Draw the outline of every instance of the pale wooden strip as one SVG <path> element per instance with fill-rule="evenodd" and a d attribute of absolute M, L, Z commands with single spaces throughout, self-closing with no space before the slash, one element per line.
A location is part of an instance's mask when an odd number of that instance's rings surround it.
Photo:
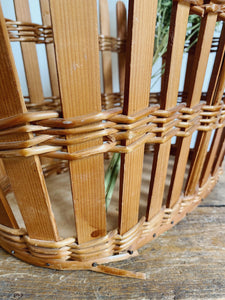
<path fill-rule="evenodd" d="M 220 37 L 220 40 L 216 56 L 215 60 L 211 77 L 207 93 L 206 101 L 207 105 L 211 105 L 213 104 L 213 100 L 216 94 L 216 89 L 218 85 L 218 82 L 222 65 L 225 51 L 225 24 L 223 24 L 223 26 Z M 221 99 L 223 97 L 220 97 L 220 101 Z"/>
<path fill-rule="evenodd" d="M 9 227 L 14 228 L 18 228 L 18 225 L 13 214 L 11 209 L 5 196 L 0 186 L 0 224 Z"/>
<path fill-rule="evenodd" d="M 23 58 L 26 76 L 29 94 L 30 100 L 33 103 L 39 103 L 43 102 L 44 96 L 43 98 L 43 93 L 41 80 L 38 60 L 36 48 L 36 44 L 31 42 L 27 43 L 25 42 L 21 42 L 21 47 Z M 30 9 L 28 0 L 14 0 L 15 11 L 16 15 L 17 21 L 27 22 L 31 22 Z"/>
<path fill-rule="evenodd" d="M 65 1 L 61 0 L 51 0 L 50 3 L 55 44 L 60 87 L 64 117 L 68 118 L 93 113 L 101 112 L 100 76 L 97 22 L 97 14 L 96 1 L 90 0 L 69 0 Z M 106 235 L 105 191 L 104 190 L 104 176 L 103 155 L 101 154 L 83 160 L 70 162 L 70 169 L 72 189 L 76 221 L 77 236 L 79 244 L 95 238 Z M 79 150 L 102 144 L 102 138 L 75 146 L 68 146 L 68 152 L 72 153 Z"/>
<path fill-rule="evenodd" d="M 11 185 L 14 192 L 28 232 L 31 238 L 51 240 L 58 240 L 58 235 L 54 218 L 42 171 L 38 157 L 31 157 L 26 159 L 17 158 L 13 159 L 5 159 L 4 163 L 6 171 L 10 179 Z M 26 109 L 20 87 L 11 49 L 5 22 L 1 8 L 0 9 L 0 92 L 0 104 L 1 108 L 0 113 L 0 119 L 21 113 L 25 113 Z M 19 136 L 11 135 L 10 137 L 6 137 L 6 141 L 19 140 L 25 140 L 31 138 L 31 134 L 24 133 Z"/>
<path fill-rule="evenodd" d="M 170 208 L 174 206 L 179 199 L 181 195 L 184 178 L 184 176 L 186 168 L 186 163 L 188 159 L 190 143 L 191 143 L 192 136 L 191 135 L 185 138 L 178 137 L 177 140 L 177 150 L 172 174 L 167 200 L 167 207 Z"/>
<path fill-rule="evenodd" d="M 199 53 L 199 60 L 195 59 L 194 64 L 194 69 L 195 73 L 191 79 L 190 83 L 197 85 L 194 87 L 190 86 L 190 93 L 187 101 L 191 106 L 195 104 L 200 100 L 202 87 L 203 83 L 212 41 L 214 33 L 216 23 L 217 19 L 215 14 L 208 14 L 203 20 L 204 32 L 200 30 L 199 38 L 202 43 L 202 47 L 197 47 L 196 52 L 196 57 Z M 187 182 L 185 190 L 185 194 L 191 194 L 195 193 L 196 188 L 200 178 L 204 162 L 207 154 L 208 144 L 209 144 L 212 132 L 208 131 L 206 132 L 199 132 L 197 137 L 197 141 L 195 147 L 194 155 L 192 160 Z M 224 44 L 224 36 L 221 36 L 221 41 L 216 57 L 209 87 L 209 93 L 207 97 L 207 104 L 211 105 L 215 95 L 216 87 L 220 83 L 223 78 L 218 79 L 223 59 L 225 49 Z M 192 80 L 196 76 L 196 81 Z M 200 81 L 201 85 L 197 86 Z M 219 83 L 217 82 L 219 79 Z"/>
<path fill-rule="evenodd" d="M 210 141 L 211 135 L 211 131 L 206 131 L 208 132 L 201 132 L 198 134 L 194 150 L 194 155 L 191 164 L 185 193 L 190 195 L 195 193 L 197 186 L 201 173 L 202 168 L 204 163 L 207 152 L 208 145 Z"/>
<path fill-rule="evenodd" d="M 14 216 L 11 209 L 5 196 L 4 190 L 4 186 L 2 186 L 2 182 L 4 182 L 7 175 L 6 175 L 4 167 L 2 160 L 0 160 L 0 224 L 10 227 L 14 228 L 18 228 L 18 226 Z"/>
<path fill-rule="evenodd" d="M 111 51 L 102 51 L 102 59 L 103 77 L 104 93 L 112 93 L 112 56 Z M 99 0 L 99 4 L 100 22 L 100 33 L 105 36 L 110 36 L 110 20 L 108 4 L 108 0 Z M 107 105 L 106 103 L 106 107 L 107 109 Z"/>
<path fill-rule="evenodd" d="M 126 39 L 127 29 L 126 30 L 127 25 L 126 14 L 126 9 L 125 5 L 122 1 L 118 1 L 116 5 L 117 21 L 117 37 L 121 39 L 121 40 Z M 126 53 L 120 52 L 122 53 L 118 53 L 118 58 L 119 72 L 119 76 L 120 92 L 122 93 L 124 92 L 125 76 L 125 67 L 126 57 Z"/>
<path fill-rule="evenodd" d="M 194 156 L 192 160 L 191 171 L 189 176 L 194 178 L 192 185 L 197 185 L 201 175 L 205 178 L 201 181 L 200 185 L 206 183 L 207 180 L 210 174 L 211 168 L 213 163 L 213 159 L 216 153 L 216 145 L 214 144 L 219 142 L 218 138 L 222 133 L 221 129 L 217 129 L 215 135 L 214 139 L 212 143 L 211 149 L 207 156 L 207 151 L 210 140 L 212 133 L 212 131 L 206 133 L 204 132 L 198 132 L 198 140 L 200 140 L 199 145 L 197 144 L 195 147 Z M 225 87 L 225 65 L 224 61 L 225 43 L 225 27 L 224 25 L 221 32 L 221 36 L 219 45 L 215 60 L 213 69 L 210 81 L 209 88 L 207 95 L 207 105 L 218 105 L 222 98 Z M 201 151 L 197 148 L 201 145 Z M 205 151 L 202 150 L 205 149 Z"/>
<path fill-rule="evenodd" d="M 184 85 L 183 92 L 183 102 L 186 102 L 186 98 L 188 94 L 189 87 L 191 74 L 193 64 L 195 55 L 196 44 L 194 44 L 190 49 L 188 52 L 188 57 L 186 69 Z"/>
<path fill-rule="evenodd" d="M 209 152 L 206 157 L 202 171 L 199 183 L 200 187 L 204 186 L 206 183 L 210 175 L 214 161 L 217 159 L 216 153 L 217 153 L 220 141 L 222 137 L 223 128 L 218 128 L 220 129 L 217 129 L 214 135 L 211 147 Z"/>
<path fill-rule="evenodd" d="M 195 53 L 195 58 L 193 64 L 188 93 L 187 102 L 188 107 L 192 107 L 198 104 L 201 97 L 202 89 L 203 84 L 210 51 L 216 23 L 217 15 L 212 13 L 208 13 L 202 20 Z"/>
<path fill-rule="evenodd" d="M 225 61 L 223 56 L 223 63 L 221 69 L 221 71 L 219 75 L 218 83 L 216 89 L 216 90 L 213 101 L 213 105 L 219 105 L 223 97 L 224 92 L 225 88 Z"/>
<path fill-rule="evenodd" d="M 215 60 L 213 69 L 207 94 L 207 98 L 206 100 L 208 105 L 218 105 L 222 98 L 225 87 L 225 65 L 224 61 L 225 43 L 225 26 L 224 24 L 221 33 L 220 40 L 218 49 Z M 211 147 L 208 154 L 206 153 L 204 154 L 205 158 L 204 165 L 202 168 L 200 182 L 199 181 L 200 186 L 204 185 L 207 181 L 210 174 L 215 157 L 219 141 L 222 133 L 222 128 L 216 130 L 212 143 Z M 201 135 L 203 134 L 200 132 L 198 133 Z"/>
<path fill-rule="evenodd" d="M 224 158 L 225 144 L 225 128 L 224 126 L 223 131 L 218 148 L 218 149 L 213 166 L 212 171 L 212 176 L 216 175 L 217 172 Z"/>
<path fill-rule="evenodd" d="M 172 10 L 171 21 L 167 54 L 167 58 L 162 92 L 161 97 L 161 109 L 167 109 L 171 108 L 176 105 L 178 93 L 180 76 L 185 39 L 187 25 L 190 7 L 188 4 L 174 2 Z M 147 213 L 147 220 L 149 220 L 153 217 L 160 211 L 162 204 L 169 157 L 171 145 L 171 140 L 168 140 L 166 143 L 157 145 L 155 147 L 150 186 Z"/>
<path fill-rule="evenodd" d="M 48 44 L 46 44 L 46 51 L 48 63 L 50 80 L 52 92 L 53 97 L 54 96 L 59 96 L 59 93 L 58 78 L 56 65 L 55 54 L 54 44 L 52 43 Z M 40 6 L 42 15 L 42 19 L 43 25 L 47 26 L 51 26 L 51 18 L 50 13 L 49 0 L 40 0 Z"/>
<path fill-rule="evenodd" d="M 131 0 L 129 4 L 128 31 L 128 40 L 126 56 L 126 73 L 125 80 L 124 103 L 124 114 L 131 115 L 147 107 L 148 107 L 152 65 L 156 15 L 157 5 L 157 1 L 141 0 Z M 128 154 L 122 155 L 121 168 L 120 197 L 119 203 L 120 203 L 119 229 L 121 234 L 123 234 L 136 224 L 138 220 L 139 204 L 143 161 L 144 149 L 144 145 L 141 145 L 138 149 Z M 126 146 L 130 143 L 126 142 Z"/>

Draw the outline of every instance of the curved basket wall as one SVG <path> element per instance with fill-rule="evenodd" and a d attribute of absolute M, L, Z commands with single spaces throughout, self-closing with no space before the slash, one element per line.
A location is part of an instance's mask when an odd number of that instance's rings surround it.
<path fill-rule="evenodd" d="M 0 182 L 0 246 L 20 259 L 38 266 L 60 269 L 88 269 L 112 274 L 143 278 L 143 274 L 128 272 L 107 267 L 103 263 L 125 259 L 137 254 L 137 249 L 177 223 L 209 193 L 216 183 L 221 172 L 225 149 L 224 136 L 225 114 L 223 93 L 225 86 L 225 66 L 224 62 L 225 30 L 224 24 L 219 39 L 213 38 L 216 22 L 223 23 L 225 19 L 224 6 L 218 3 L 205 4 L 200 1 L 173 1 L 167 50 L 164 57 L 165 65 L 161 93 L 149 96 L 152 69 L 157 7 L 157 2 L 148 0 L 129 0 L 128 27 L 125 6 L 121 1 L 117 2 L 117 38 L 110 37 L 107 1 L 100 1 L 100 36 L 97 27 L 97 9 L 95 0 L 40 0 L 43 25 L 32 24 L 27 0 L 14 0 L 17 21 L 5 19 L 0 11 Z M 178 92 L 183 54 L 189 14 L 198 14 L 202 20 L 196 44 L 189 51 L 183 92 Z M 110 206 L 106 211 L 105 196 L 104 170 L 113 153 L 118 153 L 121 158 L 120 174 Z M 37 42 L 45 44 L 52 90 L 52 95 L 44 98 L 36 49 Z M 11 49 L 10 42 L 19 42 L 21 46 L 29 94 L 23 97 Z M 120 90 L 114 93 L 112 86 L 112 51 L 118 55 Z M 207 92 L 201 93 L 209 56 L 212 51 L 216 53 Z M 104 85 L 102 95 L 100 83 L 99 49 L 101 53 L 103 81 Z M 196 140 L 194 148 L 190 145 L 194 135 Z"/>

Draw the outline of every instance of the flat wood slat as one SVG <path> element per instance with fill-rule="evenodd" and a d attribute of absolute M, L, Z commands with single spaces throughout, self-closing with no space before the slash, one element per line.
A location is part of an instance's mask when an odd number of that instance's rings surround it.
<path fill-rule="evenodd" d="M 195 58 L 193 64 L 192 71 L 192 75 L 190 78 L 190 82 L 187 101 L 187 106 L 192 107 L 198 104 L 201 98 L 202 88 L 205 76 L 205 73 L 207 65 L 211 47 L 213 37 L 217 18 L 217 14 L 209 13 L 204 16 L 201 22 L 201 26 L 195 53 Z"/>
<path fill-rule="evenodd" d="M 218 159 L 217 155 L 216 157 L 217 150 L 218 152 L 219 143 L 222 137 L 223 128 L 218 128 L 220 129 L 217 129 L 214 135 L 211 147 L 210 146 L 210 150 L 206 157 L 204 165 L 202 170 L 201 175 L 199 182 L 199 186 L 202 187 L 207 181 L 210 175 L 214 161 Z"/>
<path fill-rule="evenodd" d="M 61 0 L 51 0 L 50 5 L 56 51 L 56 58 L 59 76 L 59 80 L 62 102 L 63 114 L 65 118 L 73 117 L 101 111 L 101 106 L 99 56 L 96 1 L 90 0 L 69 0 L 65 1 Z M 70 169 L 72 190 L 76 222 L 77 237 L 79 243 L 86 242 L 94 238 L 106 235 L 106 223 L 105 200 L 103 155 L 101 154 L 92 157 L 77 161 L 70 162 Z M 101 138 L 78 145 L 68 146 L 68 153 L 102 144 L 102 138 Z"/>
<path fill-rule="evenodd" d="M 52 43 L 49 44 L 46 44 L 46 51 L 48 64 L 50 80 L 52 93 L 53 96 L 59 96 L 59 93 L 58 78 L 56 65 L 55 54 L 54 44 Z M 50 13 L 49 0 L 40 0 L 40 6 L 41 10 L 42 18 L 43 25 L 47 26 L 51 26 L 51 18 Z"/>
<path fill-rule="evenodd" d="M 111 51 L 102 51 L 102 61 L 103 75 L 103 79 L 104 93 L 112 93 L 113 88 L 112 85 L 112 55 Z M 100 31 L 102 35 L 106 36 L 110 36 L 110 21 L 108 4 L 108 0 L 99 0 L 100 23 Z"/>
<path fill-rule="evenodd" d="M 18 225 L 13 214 L 11 209 L 5 196 L 4 190 L 4 186 L 2 186 L 2 182 L 6 181 L 5 180 L 6 175 L 4 167 L 2 160 L 0 160 L 0 224 L 13 228 L 18 228 Z"/>
<path fill-rule="evenodd" d="M 28 89 L 30 99 L 31 103 L 39 103 L 43 102 L 44 96 L 43 98 L 43 93 L 40 73 L 37 53 L 36 46 L 35 42 L 21 42 L 21 47 L 23 58 L 25 70 Z M 28 0 L 14 0 L 15 11 L 16 15 L 17 21 L 26 22 L 31 22 L 31 18 L 29 4 Z"/>
<path fill-rule="evenodd" d="M 0 224 L 7 226 L 11 228 L 18 228 L 18 225 L 12 211 L 4 194 L 0 186 Z"/>
<path fill-rule="evenodd" d="M 178 93 L 183 53 L 184 49 L 185 37 L 189 13 L 190 8 L 189 4 L 178 2 L 173 3 L 171 18 L 168 47 L 167 50 L 167 59 L 164 78 L 163 87 L 161 94 L 161 109 L 168 109 L 176 106 Z M 147 219 L 149 220 L 157 214 L 161 210 L 163 199 L 164 189 L 171 145 L 171 140 L 169 140 L 163 144 L 156 145 L 154 154 L 150 185 L 147 212 Z"/>
<path fill-rule="evenodd" d="M 207 179 L 207 175 L 209 177 L 211 169 L 213 162 L 213 158 L 215 158 L 216 150 L 219 140 L 221 137 L 222 129 L 218 128 L 215 133 L 215 137 L 212 142 L 211 148 L 209 152 L 207 158 L 207 152 L 208 146 L 211 140 L 212 130 L 207 132 L 198 132 L 198 137 L 199 143 L 195 147 L 195 154 L 192 161 L 192 171 L 189 176 L 194 176 L 195 178 L 193 185 L 198 183 L 199 179 L 201 181 L 200 185 L 206 183 Z M 211 83 L 215 81 L 215 87 L 210 89 L 211 90 L 213 89 L 214 93 L 210 92 L 210 96 L 208 98 L 207 104 L 209 105 L 213 104 L 213 100 L 215 100 L 214 105 L 218 105 L 222 99 L 223 94 L 225 87 L 225 64 L 223 61 L 224 59 L 225 41 L 224 37 L 225 29 L 221 34 L 221 43 L 223 46 L 223 52 L 218 50 L 214 65 L 214 66 L 210 82 L 210 86 L 214 85 Z M 215 79 L 215 74 L 218 74 L 217 79 Z M 204 180 L 203 181 L 199 178 L 203 176 Z"/>
<path fill-rule="evenodd" d="M 217 93 L 216 89 L 218 86 L 218 82 L 220 75 L 224 57 L 225 49 L 225 24 L 223 24 L 223 27 L 221 31 L 219 45 L 218 44 L 218 49 L 216 55 L 215 60 L 209 85 L 207 93 L 206 100 L 207 105 L 212 105 L 214 101 L 213 100 Z M 220 101 L 222 97 L 221 95 L 220 99 Z"/>
<path fill-rule="evenodd" d="M 123 2 L 122 1 L 118 1 L 116 4 L 117 22 L 117 37 L 122 40 L 126 39 L 127 31 L 126 9 L 126 8 Z M 124 52 L 120 52 L 122 53 L 118 53 L 118 58 L 119 74 L 119 78 L 120 92 L 122 93 L 124 92 L 125 76 L 125 71 L 126 53 Z"/>
<path fill-rule="evenodd" d="M 197 44 L 195 59 L 193 67 L 193 75 L 191 78 L 189 92 L 187 102 L 191 107 L 199 102 L 201 97 L 202 87 L 205 75 L 208 59 L 210 53 L 211 45 L 214 33 L 217 17 L 215 14 L 208 13 L 202 21 L 199 36 L 199 48 Z M 187 182 L 185 190 L 185 194 L 194 194 L 199 180 L 204 162 L 207 152 L 208 146 L 211 136 L 211 131 L 206 132 L 202 132 L 198 133 L 194 156 L 192 160 Z M 215 61 L 215 67 L 212 74 L 212 81 L 219 77 L 217 69 L 221 67 L 224 50 L 223 46 L 220 52 L 219 50 Z M 209 106 L 212 100 L 212 95 L 206 100 L 210 101 Z M 214 90 L 212 87 L 213 85 L 212 83 L 210 89 Z M 210 94 L 214 93 L 212 91 Z"/>
<path fill-rule="evenodd" d="M 4 159 L 4 163 L 7 174 L 9 176 L 11 185 L 14 192 L 22 215 L 29 235 L 32 238 L 57 241 L 59 239 L 55 222 L 48 194 L 40 164 L 39 158 L 35 156 L 34 157 L 24 158 Z M 0 104 L 1 108 L 0 113 L 0 118 L 4 118 L 26 112 L 26 108 L 24 102 L 13 58 L 5 22 L 1 8 L 0 9 L 0 85 L 1 94 L 0 97 Z M 25 140 L 33 137 L 31 134 L 25 133 L 18 136 L 12 135 L 7 137 L 4 141 L 21 140 Z"/>
<path fill-rule="evenodd" d="M 223 161 L 225 153 L 225 126 L 223 129 L 222 136 L 220 140 L 220 142 L 219 144 L 217 153 L 215 159 L 212 169 L 212 176 L 214 176 L 217 172 Z"/>
<path fill-rule="evenodd" d="M 157 2 L 152 0 L 133 0 L 129 2 L 128 31 L 128 41 L 126 55 L 126 70 L 125 79 L 124 102 L 124 114 L 131 115 L 147 107 L 148 107 L 152 64 L 156 14 L 157 6 Z M 141 183 L 144 151 L 144 145 L 142 145 L 133 152 L 121 156 L 120 195 L 119 203 L 120 207 L 119 226 L 120 233 L 123 234 L 136 224 L 138 219 L 139 203 Z M 130 144 L 126 141 L 126 145 Z"/>

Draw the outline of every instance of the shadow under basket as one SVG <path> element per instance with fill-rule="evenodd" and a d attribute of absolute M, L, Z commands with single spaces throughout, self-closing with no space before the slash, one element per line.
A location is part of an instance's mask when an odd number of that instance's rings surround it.
<path fill-rule="evenodd" d="M 225 51 L 225 16 L 224 7 L 221 3 L 205 4 L 200 1 L 173 1 L 172 6 L 167 50 L 164 56 L 165 70 L 161 79 L 161 92 L 153 94 L 150 89 L 154 49 L 155 31 L 157 27 L 157 2 L 148 0 L 130 0 L 127 21 L 125 5 L 119 0 L 116 5 L 117 19 L 117 37 L 110 37 L 108 1 L 100 0 L 100 36 L 98 32 L 98 18 L 96 0 L 39 0 L 43 24 L 39 25 L 31 22 L 28 0 L 14 0 L 16 21 L 5 19 L 0 9 L 0 237 L 0 246 L 13 255 L 24 261 L 37 266 L 63 270 L 89 270 L 115 275 L 144 279 L 146 274 L 117 269 L 104 264 L 122 260 L 138 255 L 138 249 L 172 227 L 196 207 L 215 185 L 221 173 L 225 150 L 225 107 L 224 103 L 225 71 L 224 55 Z M 36 44 L 45 44 L 52 94 L 44 98 L 40 72 Z M 112 159 L 119 154 L 120 160 L 119 177 L 114 176 L 115 185 L 110 204 L 106 207 L 105 173 Z M 20 42 L 29 95 L 23 97 L 11 47 L 14 42 Z M 199 31 L 196 35 L 196 43 L 187 51 L 186 35 L 188 28 L 190 14 L 199 16 Z M 119 92 L 113 92 L 112 78 L 112 52 L 118 57 Z M 214 59 L 207 91 L 202 92 L 208 61 L 213 52 Z M 183 91 L 179 91 L 180 74 L 184 52 L 187 58 Z M 217 22 L 222 23 L 220 37 L 213 37 Z M 101 88 L 100 73 L 104 84 Z"/>

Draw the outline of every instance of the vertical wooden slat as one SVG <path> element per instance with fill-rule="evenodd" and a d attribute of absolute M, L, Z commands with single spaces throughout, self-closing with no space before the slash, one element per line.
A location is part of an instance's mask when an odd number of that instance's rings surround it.
<path fill-rule="evenodd" d="M 198 149 L 196 149 L 192 164 L 192 173 L 195 173 L 196 178 L 194 184 L 197 184 L 198 180 L 200 185 L 201 186 L 205 184 L 210 174 L 212 166 L 216 152 L 217 146 L 222 133 L 222 128 L 216 130 L 209 153 L 207 155 L 207 150 L 209 142 L 211 137 L 212 131 L 208 133 L 198 132 L 198 139 L 201 139 L 201 152 L 198 152 Z M 223 93 L 225 86 L 225 66 L 224 62 L 225 44 L 225 26 L 224 24 L 221 33 L 220 40 L 215 60 L 211 77 L 207 94 L 206 101 L 207 105 L 217 104 L 221 101 Z M 203 147 L 205 150 L 203 153 Z"/>
<path fill-rule="evenodd" d="M 65 1 L 61 0 L 51 0 L 50 4 L 56 52 L 56 58 L 59 76 L 59 81 L 62 101 L 63 113 L 65 118 L 73 117 L 101 111 L 100 77 L 98 36 L 97 25 L 97 9 L 95 0 L 69 0 Z M 101 236 L 105 235 L 106 231 L 105 197 L 104 184 L 104 174 L 103 155 L 97 155 L 83 160 L 70 162 L 70 168 L 72 191 L 74 204 L 78 242 L 82 243 Z M 79 150 L 102 144 L 102 139 L 101 138 L 78 145 L 67 147 L 70 153 Z"/>
<path fill-rule="evenodd" d="M 167 58 L 163 85 L 163 89 L 161 93 L 161 109 L 168 109 L 176 106 L 179 86 L 180 74 L 185 40 L 185 36 L 187 25 L 190 7 L 187 3 L 178 2 L 173 3 L 170 27 L 169 38 L 167 53 Z M 156 145 L 154 154 L 150 185 L 149 194 L 149 200 L 147 210 L 147 219 L 149 220 L 153 217 L 160 211 L 162 204 L 169 157 L 171 144 L 170 140 L 164 143 Z"/>
<path fill-rule="evenodd" d="M 14 216 L 11 209 L 5 196 L 3 183 L 4 183 L 6 175 L 4 167 L 2 160 L 0 160 L 0 224 L 10 227 L 14 228 L 18 228 L 18 226 Z"/>
<path fill-rule="evenodd" d="M 195 53 L 195 58 L 193 64 L 192 71 L 192 75 L 190 79 L 190 83 L 188 93 L 187 104 L 190 108 L 198 104 L 201 97 L 203 82 L 204 82 L 206 67 L 207 67 L 208 59 L 210 51 L 216 23 L 217 15 L 212 13 L 207 13 L 202 20 L 199 35 Z"/>
<path fill-rule="evenodd" d="M 133 0 L 129 2 L 128 31 L 128 39 L 126 59 L 126 72 L 125 79 L 124 102 L 124 114 L 131 115 L 147 107 L 148 107 L 152 65 L 154 38 L 157 2 L 153 0 Z M 122 155 L 121 160 L 120 198 L 119 202 L 120 206 L 119 226 L 120 234 L 124 233 L 137 223 L 138 217 L 140 192 L 144 150 L 144 145 L 142 145 L 134 151 L 130 153 Z M 125 145 L 128 145 L 127 140 Z"/>
<path fill-rule="evenodd" d="M 206 100 L 207 105 L 212 105 L 214 101 L 213 101 L 215 96 L 217 92 L 216 89 L 218 86 L 218 82 L 220 75 L 223 62 L 224 58 L 225 48 L 225 24 L 223 24 L 223 27 L 221 31 L 220 38 L 220 39 L 215 60 L 209 85 L 207 93 Z M 220 99 L 220 101 L 222 97 L 221 95 Z"/>
<path fill-rule="evenodd" d="M 49 240 L 58 240 L 58 235 L 54 218 L 51 208 L 50 202 L 43 175 L 38 157 L 34 156 L 35 157 L 23 158 L 4 159 L 4 163 L 7 174 L 10 179 L 11 185 L 13 189 L 22 215 L 28 232 L 30 237 L 33 238 Z M 14 63 L 13 57 L 2 11 L 0 7 L 0 92 L 0 104 L 1 108 L 0 113 L 0 118 L 4 118 L 26 112 L 26 109 Z M 20 140 L 25 140 L 31 138 L 31 134 L 24 133 L 19 136 L 12 135 L 7 137 L 5 141 Z"/>
<path fill-rule="evenodd" d="M 102 51 L 102 57 L 103 77 L 104 93 L 112 93 L 112 56 L 111 51 Z M 105 36 L 110 36 L 110 21 L 108 4 L 108 0 L 99 0 L 100 23 L 100 33 Z M 108 108 L 107 106 L 106 104 L 106 108 Z"/>
<path fill-rule="evenodd" d="M 186 194 L 193 194 L 198 184 L 202 169 L 205 159 L 212 132 L 208 131 L 206 132 L 198 132 L 197 141 L 195 147 L 194 156 L 192 160 L 185 191 Z M 224 36 L 221 36 L 221 42 L 216 57 L 209 87 L 209 92 L 207 96 L 207 104 L 211 105 L 213 101 L 213 97 L 215 96 L 215 92 L 223 59 L 225 47 L 224 46 Z M 209 58 L 209 53 L 207 57 L 206 53 L 204 58 L 202 58 L 202 62 L 205 58 L 204 70 L 203 67 L 195 74 L 199 73 L 199 76 L 201 76 L 202 85 L 197 88 L 201 90 L 200 91 L 196 89 L 190 90 L 193 94 L 188 97 L 188 103 L 194 105 L 191 103 L 195 103 L 198 96 L 200 100 L 201 91 L 204 79 L 204 74 L 207 66 L 207 62 L 206 58 Z M 212 40 L 214 33 L 217 17 L 215 14 L 207 14 L 208 22 L 204 22 L 209 24 L 205 26 L 206 30 L 208 34 L 207 38 L 208 46 L 207 50 L 208 52 L 211 47 Z M 189 83 L 194 84 L 193 79 Z M 198 82 L 199 80 L 196 76 L 196 81 Z M 200 73 L 204 71 L 203 75 Z M 224 35 L 224 30 L 222 32 Z M 200 38 L 204 36 L 200 36 Z"/>
<path fill-rule="evenodd" d="M 215 176 L 217 172 L 223 161 L 225 153 L 225 128 L 224 126 L 223 130 L 219 145 L 217 153 L 215 159 L 212 169 L 212 176 Z"/>
<path fill-rule="evenodd" d="M 211 146 L 209 151 L 207 155 L 205 154 L 206 159 L 203 167 L 201 173 L 200 181 L 199 182 L 200 186 L 203 186 L 206 182 L 209 176 L 212 169 L 213 164 L 216 157 L 217 150 L 218 148 L 219 142 L 222 136 L 223 128 L 216 128 L 215 132 Z M 223 64 L 222 64 L 221 68 L 219 68 L 220 73 L 218 77 L 219 77 L 216 83 L 217 83 L 216 87 L 214 89 L 215 93 L 209 98 L 210 102 L 214 100 L 214 105 L 218 105 L 222 98 L 225 87 L 225 64 L 224 57 L 222 57 Z M 221 34 L 221 38 L 223 41 L 224 37 L 224 34 Z M 215 64 L 214 67 L 215 69 Z"/>
<path fill-rule="evenodd" d="M 216 18 L 212 17 L 211 19 L 211 15 L 207 15 L 202 19 L 198 40 L 195 51 L 195 56 L 190 77 L 189 90 L 187 98 L 188 104 L 191 107 L 199 103 L 201 97 L 202 87 L 204 79 L 208 58 L 210 52 L 211 44 L 213 36 Z M 180 196 L 182 189 L 183 181 L 190 147 L 191 139 L 191 135 L 185 138 L 181 137 L 176 138 L 178 139 L 177 143 L 178 147 L 176 153 L 175 161 L 168 195 L 167 202 L 167 207 L 172 207 L 178 200 Z"/>
<path fill-rule="evenodd" d="M 0 186 L 0 224 L 13 228 L 18 228 L 18 225 L 10 207 L 6 198 Z"/>
<path fill-rule="evenodd" d="M 126 9 L 125 5 L 122 1 L 118 1 L 116 5 L 117 19 L 117 37 L 122 40 L 124 40 L 126 37 L 126 29 L 127 25 L 126 18 Z M 118 59 L 119 73 L 119 77 L 120 93 L 123 93 L 124 91 L 125 77 L 125 71 L 126 53 L 124 52 L 120 52 L 122 53 L 118 53 Z"/>
<path fill-rule="evenodd" d="M 220 129 L 216 129 L 213 139 L 212 144 L 210 148 L 210 150 L 206 157 L 199 182 L 199 186 L 202 187 L 207 181 L 210 175 L 214 161 L 219 158 L 215 155 L 218 151 L 219 144 L 222 137 L 223 128 L 218 128 Z"/>
<path fill-rule="evenodd" d="M 33 42 L 21 42 L 21 47 L 23 58 L 26 76 L 29 95 L 31 103 L 39 103 L 43 102 L 43 93 L 41 80 L 38 60 L 36 48 L 36 44 Z M 26 22 L 31 22 L 31 18 L 29 4 L 28 0 L 14 0 L 15 11 L 16 15 L 17 21 Z"/>
<path fill-rule="evenodd" d="M 54 44 L 52 43 L 48 44 L 46 44 L 46 49 L 47 59 L 48 63 L 50 80 L 52 93 L 53 96 L 59 96 L 58 76 L 57 73 L 55 55 Z M 51 18 L 50 13 L 49 0 L 40 0 L 40 6 L 41 10 L 42 18 L 43 25 L 47 26 L 51 26 Z"/>

